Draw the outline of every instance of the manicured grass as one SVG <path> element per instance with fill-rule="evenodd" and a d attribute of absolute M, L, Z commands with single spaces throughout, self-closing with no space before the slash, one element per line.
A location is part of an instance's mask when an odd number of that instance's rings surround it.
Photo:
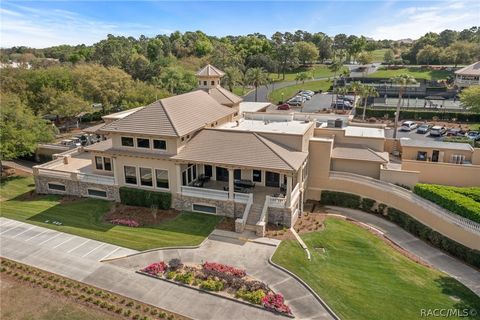
<path fill-rule="evenodd" d="M 388 49 L 378 49 L 371 52 L 373 60 L 373 62 L 382 62 L 384 61 L 384 57 L 385 53 Z"/>
<path fill-rule="evenodd" d="M 311 262 L 307 260 L 305 251 L 293 240 L 283 241 L 273 257 L 273 261 L 292 271 L 308 283 L 342 319 L 368 320 L 373 319 L 420 319 L 421 309 L 435 308 L 480 309 L 480 298 L 456 280 L 439 271 L 425 267 L 410 260 L 386 244 L 379 238 L 360 227 L 348 222 L 327 217 L 324 231 L 301 235 L 312 255 Z M 314 248 L 325 248 L 325 253 Z M 455 316 L 448 319 L 457 319 Z"/>
<path fill-rule="evenodd" d="M 96 199 L 83 199 L 61 203 L 61 196 L 49 195 L 36 197 L 30 200 L 21 198 L 21 195 L 33 190 L 33 181 L 31 177 L 10 178 L 1 184 L 0 188 L 2 199 L 10 199 L 1 202 L 1 216 L 93 239 L 118 245 L 137 250 L 144 250 L 162 247 L 175 246 L 198 245 L 212 231 L 222 217 L 197 213 L 184 212 L 172 220 L 155 225 L 136 228 L 125 227 L 103 222 L 103 216 L 111 207 L 113 203 L 108 201 Z M 63 226 L 58 226 L 44 222 L 48 220 L 61 222 Z"/>
<path fill-rule="evenodd" d="M 390 78 L 398 76 L 402 74 L 408 74 L 418 79 L 435 80 L 439 80 L 446 79 L 448 76 L 453 74 L 452 72 L 444 70 L 430 70 L 415 68 L 402 68 L 395 70 L 388 70 L 381 67 L 379 70 L 367 76 L 373 78 Z"/>
<path fill-rule="evenodd" d="M 320 90 L 325 91 L 329 89 L 333 82 L 326 80 L 319 80 L 317 81 L 305 82 L 305 84 L 300 83 L 296 85 L 286 87 L 274 90 L 269 95 L 269 100 L 274 103 L 277 103 L 282 100 L 282 92 L 283 94 L 283 100 L 286 100 L 294 95 L 300 90 L 307 90 L 318 91 Z"/>
<path fill-rule="evenodd" d="M 309 72 L 314 79 L 330 77 L 333 77 L 334 73 L 330 71 L 327 65 L 316 65 L 306 68 L 302 68 L 295 71 L 286 73 L 285 78 L 285 80 L 283 80 L 283 76 L 280 72 L 280 74 L 274 73 L 270 73 L 269 75 L 273 80 L 280 81 L 295 81 L 295 76 L 296 78 L 297 73 L 306 71 Z M 341 71 L 340 70 L 337 74 L 337 75 L 341 73 Z M 349 69 L 346 67 L 344 67 L 344 69 Z"/>

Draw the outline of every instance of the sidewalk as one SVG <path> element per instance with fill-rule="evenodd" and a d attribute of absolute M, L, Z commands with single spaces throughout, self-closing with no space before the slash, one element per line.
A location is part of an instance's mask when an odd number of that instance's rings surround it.
<path fill-rule="evenodd" d="M 439 270 L 446 273 L 465 285 L 478 295 L 480 296 L 480 272 L 458 260 L 450 256 L 438 249 L 417 238 L 398 226 L 380 217 L 357 210 L 340 207 L 330 206 L 326 206 L 327 212 L 342 215 L 351 218 L 374 227 L 383 232 L 386 237 L 407 251 L 414 254 L 418 257 Z"/>

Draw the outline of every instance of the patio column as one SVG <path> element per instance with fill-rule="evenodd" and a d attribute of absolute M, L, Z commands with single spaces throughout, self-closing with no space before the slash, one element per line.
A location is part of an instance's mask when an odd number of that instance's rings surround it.
<path fill-rule="evenodd" d="M 181 167 L 180 164 L 176 164 L 175 167 L 176 175 L 177 189 L 177 193 L 181 193 L 182 179 Z"/>
<path fill-rule="evenodd" d="M 291 201 L 292 185 L 292 177 L 291 175 L 287 175 L 286 195 L 286 206 L 288 209 L 291 205 Z"/>
<path fill-rule="evenodd" d="M 117 168 L 116 157 L 112 157 L 112 169 L 114 180 L 114 184 L 117 185 L 118 185 L 118 176 L 116 172 L 117 172 Z"/>
<path fill-rule="evenodd" d="M 229 177 L 229 181 L 228 179 L 229 185 L 229 200 L 233 200 L 234 198 L 234 170 L 230 168 L 228 169 Z"/>

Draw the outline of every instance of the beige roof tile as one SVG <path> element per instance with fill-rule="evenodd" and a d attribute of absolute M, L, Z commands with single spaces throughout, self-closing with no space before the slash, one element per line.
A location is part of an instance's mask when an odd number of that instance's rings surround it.
<path fill-rule="evenodd" d="M 217 68 L 209 64 L 206 65 L 206 66 L 199 70 L 196 74 L 197 76 L 204 77 L 214 76 L 215 77 L 223 77 L 225 73 Z"/>
<path fill-rule="evenodd" d="M 166 136 L 182 136 L 203 127 L 208 123 L 214 122 L 229 115 L 234 113 L 234 110 L 220 104 L 205 92 L 201 90 L 191 92 L 159 100 L 146 107 L 127 116 L 103 127 L 101 131 Z"/>
<path fill-rule="evenodd" d="M 384 152 L 377 152 L 366 147 L 362 148 L 342 146 L 339 146 L 332 149 L 332 159 L 343 159 L 356 160 L 377 162 L 384 163 L 389 161 L 388 153 Z"/>
<path fill-rule="evenodd" d="M 212 129 L 205 129 L 198 133 L 182 150 L 179 154 L 173 157 L 173 159 L 197 162 L 212 163 L 222 165 L 227 165 L 275 170 L 287 171 L 298 170 L 307 157 L 307 153 L 295 151 L 283 146 L 277 144 L 252 132 L 227 131 Z"/>
<path fill-rule="evenodd" d="M 455 70 L 455 74 L 464 75 L 476 75 L 476 76 L 480 75 L 480 61 L 465 67 L 456 71 Z"/>
<path fill-rule="evenodd" d="M 230 106 L 234 104 L 239 103 L 244 100 L 242 98 L 227 90 L 222 87 L 218 86 L 217 87 L 206 89 L 207 93 L 219 103 L 223 105 L 225 105 Z"/>
<path fill-rule="evenodd" d="M 108 139 L 103 141 L 84 147 L 85 152 L 86 151 L 91 151 L 95 152 L 96 151 L 100 152 L 105 151 L 112 148 L 112 139 Z"/>

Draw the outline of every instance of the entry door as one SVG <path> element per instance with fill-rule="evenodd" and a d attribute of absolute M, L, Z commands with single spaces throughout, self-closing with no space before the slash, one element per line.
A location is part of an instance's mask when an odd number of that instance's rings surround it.
<path fill-rule="evenodd" d="M 220 167 L 216 167 L 216 180 L 219 181 L 224 181 L 228 182 L 229 177 L 228 170 L 225 168 Z"/>
<path fill-rule="evenodd" d="M 432 158 L 431 161 L 434 162 L 438 162 L 439 158 L 439 150 L 433 150 L 432 154 Z"/>
<path fill-rule="evenodd" d="M 212 166 L 210 165 L 204 165 L 204 175 L 207 177 L 212 177 Z"/>
<path fill-rule="evenodd" d="M 239 169 L 234 169 L 234 179 L 236 180 L 240 180 L 241 178 L 241 170 Z"/>
<path fill-rule="evenodd" d="M 279 187 L 280 185 L 280 176 L 278 173 L 266 171 L 265 176 L 266 178 L 265 185 L 271 187 Z"/>

